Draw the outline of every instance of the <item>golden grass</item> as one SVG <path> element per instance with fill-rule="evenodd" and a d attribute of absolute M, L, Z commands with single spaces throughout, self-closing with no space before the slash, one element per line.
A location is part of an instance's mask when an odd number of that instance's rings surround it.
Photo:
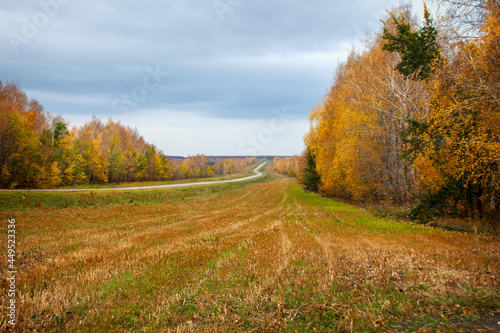
<path fill-rule="evenodd" d="M 152 205 L 140 204 L 117 204 L 100 207 L 48 209 L 33 208 L 0 212 L 4 227 L 9 217 L 17 221 L 18 308 L 17 331 L 142 331 L 151 332 L 284 331 L 468 331 L 491 326 L 487 318 L 500 309 L 498 293 L 500 260 L 498 236 L 461 234 L 381 219 L 348 206 L 301 191 L 292 179 L 273 174 L 272 181 L 256 182 L 215 195 L 202 193 L 179 200 L 170 200 Z M 2 246 L 0 259 L 3 273 L 7 261 L 6 246 Z M 2 318 L 0 330 L 9 330 L 6 318 Z M 7 245 L 5 227 L 1 234 L 1 244 Z M 6 306 L 7 298 L 2 296 L 2 309 Z"/>

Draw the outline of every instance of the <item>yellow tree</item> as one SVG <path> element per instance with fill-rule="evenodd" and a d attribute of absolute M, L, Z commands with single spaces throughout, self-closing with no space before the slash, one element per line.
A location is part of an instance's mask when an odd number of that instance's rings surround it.
<path fill-rule="evenodd" d="M 433 112 L 428 121 L 414 124 L 413 133 L 417 134 L 412 146 L 412 153 L 418 167 L 420 175 L 424 175 L 422 181 L 427 190 L 427 195 L 421 205 L 414 211 L 414 216 L 423 218 L 450 213 L 471 217 L 498 216 L 500 190 L 498 184 L 500 176 L 499 172 L 500 154 L 500 92 L 498 78 L 500 74 L 500 26 L 498 5 L 492 2 L 486 7 L 480 38 L 461 40 L 451 45 L 449 55 L 437 68 L 431 87 L 433 94 Z"/>

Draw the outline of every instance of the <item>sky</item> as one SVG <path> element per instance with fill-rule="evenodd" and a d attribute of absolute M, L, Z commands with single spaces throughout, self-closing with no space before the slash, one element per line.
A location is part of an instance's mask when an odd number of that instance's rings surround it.
<path fill-rule="evenodd" d="M 193 0 L 135 1 L 63 0 L 17 1 L 0 0 L 0 81 L 13 80 L 32 98 L 36 99 L 53 115 L 60 114 L 72 126 L 81 126 L 95 115 L 104 121 L 110 118 L 138 129 L 145 139 L 159 148 L 167 155 L 184 156 L 197 154 L 214 155 L 299 155 L 304 148 L 303 137 L 309 129 L 308 118 L 312 108 L 321 101 L 331 86 L 335 70 L 353 49 L 361 50 L 366 31 L 378 32 L 387 9 L 398 5 L 396 0 L 361 0 L 339 1 L 311 0 Z M 422 1 L 413 0 L 415 11 L 422 12 Z"/>

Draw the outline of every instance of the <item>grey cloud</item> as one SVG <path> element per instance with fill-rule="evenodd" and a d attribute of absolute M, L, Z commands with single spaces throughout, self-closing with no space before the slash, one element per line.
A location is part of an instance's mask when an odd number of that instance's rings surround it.
<path fill-rule="evenodd" d="M 345 52 L 341 46 L 355 43 L 359 33 L 367 26 L 379 24 L 373 13 L 379 13 L 390 5 L 388 0 L 369 1 L 365 0 L 343 1 L 298 0 L 260 1 L 242 0 L 220 19 L 212 0 L 171 1 L 113 1 L 93 0 L 85 1 L 67 0 L 28 43 L 19 45 L 19 52 L 15 53 L 7 37 L 9 33 L 21 34 L 24 18 L 30 20 L 43 9 L 37 2 L 19 0 L 2 3 L 0 10 L 1 39 L 0 44 L 0 79 L 18 79 L 22 88 L 33 92 L 36 98 L 53 113 L 72 114 L 95 114 L 115 116 L 110 106 L 115 100 L 141 83 L 148 67 L 158 67 L 171 74 L 155 89 L 147 92 L 147 96 L 132 112 L 145 112 L 149 109 L 196 112 L 208 117 L 232 119 L 266 118 L 270 109 L 286 106 L 299 117 L 306 118 L 311 108 L 325 94 L 337 64 Z M 40 0 L 45 3 L 63 0 Z"/>

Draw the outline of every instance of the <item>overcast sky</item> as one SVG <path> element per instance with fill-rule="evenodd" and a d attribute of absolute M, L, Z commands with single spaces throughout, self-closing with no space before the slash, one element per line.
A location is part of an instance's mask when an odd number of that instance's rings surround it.
<path fill-rule="evenodd" d="M 285 0 L 266 1 L 254 0 L 197 0 L 133 1 L 65 0 L 17 1 L 0 0 L 0 80 L 16 80 L 30 98 L 36 98 L 51 114 L 61 114 L 71 125 L 79 126 L 90 120 L 93 114 L 105 121 L 110 117 L 137 128 L 147 141 L 156 145 L 167 155 L 192 155 L 200 152 L 208 155 L 299 154 L 303 149 L 303 137 L 309 129 L 308 118 L 312 107 L 321 100 L 331 85 L 333 72 L 353 47 L 360 47 L 366 29 L 378 30 L 386 9 L 397 4 L 395 0 L 351 0 L 347 1 Z M 413 0 L 415 10 L 422 8 L 422 1 Z"/>

